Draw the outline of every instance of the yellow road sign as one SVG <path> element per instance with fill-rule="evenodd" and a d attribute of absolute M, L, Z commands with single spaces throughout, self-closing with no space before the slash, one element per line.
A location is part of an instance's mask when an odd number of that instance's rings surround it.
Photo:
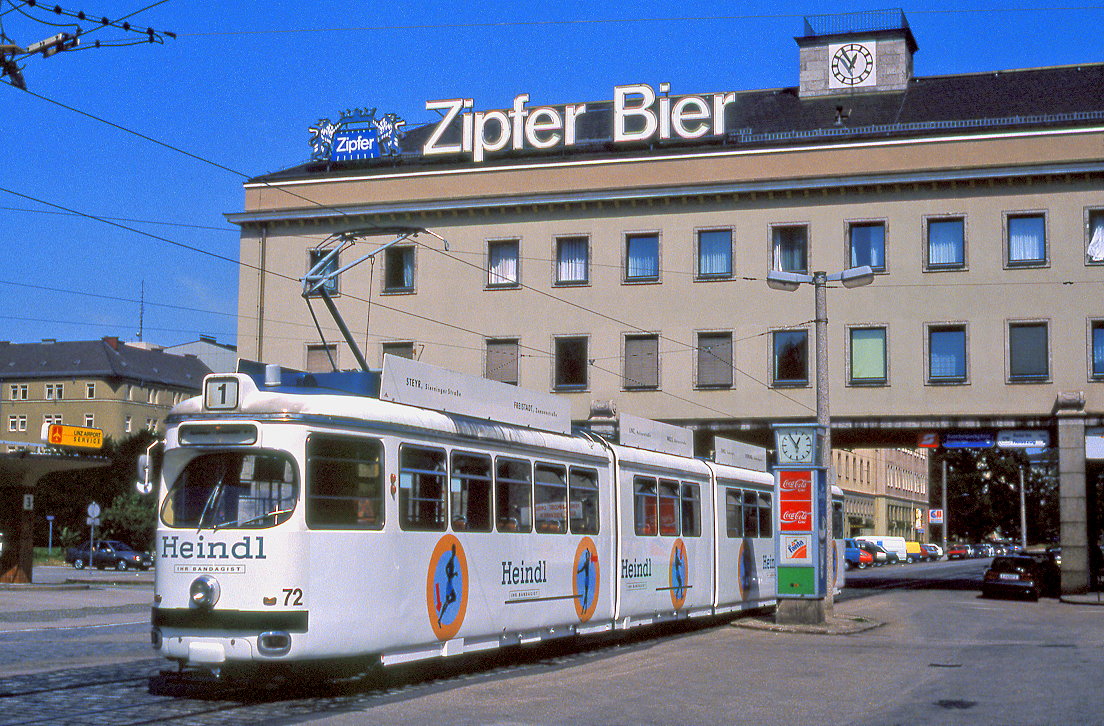
<path fill-rule="evenodd" d="M 103 431 L 99 429 L 56 424 L 50 424 L 46 439 L 49 444 L 60 446 L 67 446 L 96 449 L 103 448 Z"/>

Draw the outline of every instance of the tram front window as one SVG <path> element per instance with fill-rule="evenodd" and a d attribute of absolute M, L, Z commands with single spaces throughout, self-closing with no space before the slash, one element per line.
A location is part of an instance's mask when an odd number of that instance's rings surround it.
<path fill-rule="evenodd" d="M 286 521 L 294 509 L 298 493 L 296 470 L 290 458 L 278 452 L 266 451 L 247 452 L 235 451 L 202 454 L 189 461 L 175 480 L 161 508 L 161 519 L 167 526 L 180 528 L 251 529 L 271 527 Z"/>

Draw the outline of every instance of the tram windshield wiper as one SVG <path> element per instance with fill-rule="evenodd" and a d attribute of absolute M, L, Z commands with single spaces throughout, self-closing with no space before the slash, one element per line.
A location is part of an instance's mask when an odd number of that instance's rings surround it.
<path fill-rule="evenodd" d="M 278 510 L 259 515 L 246 519 L 241 519 L 233 521 L 226 521 L 213 526 L 213 530 L 217 531 L 224 528 L 233 527 L 243 527 L 255 522 L 263 520 L 269 517 L 275 518 L 281 515 L 292 513 L 293 509 L 288 509 L 284 510 Z"/>

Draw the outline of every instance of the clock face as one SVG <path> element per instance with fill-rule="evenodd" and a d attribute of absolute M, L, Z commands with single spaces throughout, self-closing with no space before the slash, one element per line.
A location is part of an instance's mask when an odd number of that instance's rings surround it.
<path fill-rule="evenodd" d="M 811 432 L 804 430 L 783 430 L 778 432 L 778 458 L 780 462 L 791 463 L 812 463 L 814 458 L 813 439 Z"/>
<path fill-rule="evenodd" d="M 833 76 L 838 82 L 847 86 L 854 86 L 864 83 L 872 74 L 874 67 L 874 57 L 872 51 L 865 45 L 857 43 L 849 43 L 838 48 L 831 59 L 831 69 Z"/>

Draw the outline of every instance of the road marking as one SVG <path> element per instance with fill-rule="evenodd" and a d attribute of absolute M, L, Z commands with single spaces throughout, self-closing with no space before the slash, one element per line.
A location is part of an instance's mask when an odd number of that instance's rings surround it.
<path fill-rule="evenodd" d="M 37 627 L 20 629 L 0 630 L 0 634 L 52 631 L 74 630 L 81 629 L 91 629 L 149 624 L 148 620 L 140 621 L 108 624 L 69 626 L 47 627 Z"/>

